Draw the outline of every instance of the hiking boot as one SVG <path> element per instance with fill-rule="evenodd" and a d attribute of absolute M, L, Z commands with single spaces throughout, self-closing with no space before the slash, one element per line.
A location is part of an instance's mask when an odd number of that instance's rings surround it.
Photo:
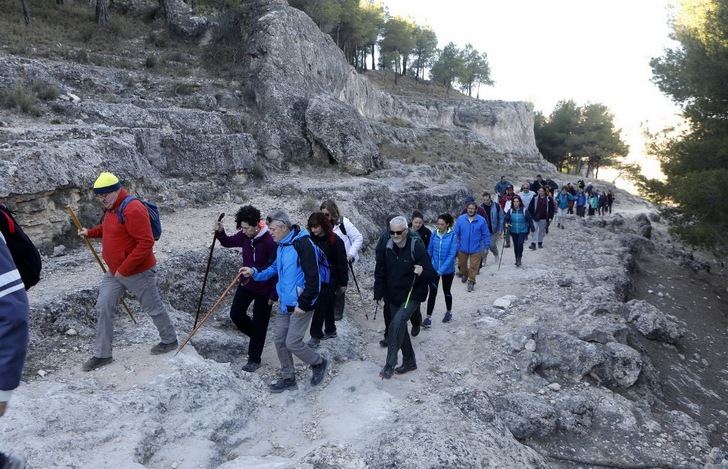
<path fill-rule="evenodd" d="M 534 250 L 536 250 L 536 245 L 535 243 L 531 243 L 529 246 L 529 249 Z"/>
<path fill-rule="evenodd" d="M 410 333 L 412 337 L 414 337 L 418 336 L 421 330 L 421 325 L 419 324 L 413 324 Z"/>
<path fill-rule="evenodd" d="M 469 281 L 467 285 L 467 291 L 469 292 L 473 292 L 474 290 L 474 282 L 470 281 Z"/>
<path fill-rule="evenodd" d="M 242 371 L 248 372 L 250 373 L 254 372 L 258 369 L 260 368 L 261 364 L 256 362 L 250 361 L 250 360 L 242 367 Z"/>
<path fill-rule="evenodd" d="M 337 321 L 339 321 L 343 319 L 343 311 L 341 312 L 335 312 L 334 316 L 334 320 Z"/>
<path fill-rule="evenodd" d="M 516 264 L 514 265 L 518 266 L 521 266 L 521 259 L 523 259 L 519 257 L 517 258 L 516 259 Z"/>
<path fill-rule="evenodd" d="M 543 243 L 539 242 L 538 244 L 538 248 L 543 248 Z"/>
<path fill-rule="evenodd" d="M 431 320 L 430 315 L 423 320 L 422 325 L 423 328 L 427 329 L 431 327 Z"/>
<path fill-rule="evenodd" d="M 161 342 L 151 348 L 150 353 L 153 355 L 157 355 L 167 353 L 174 350 L 178 349 L 178 342 L 176 339 L 174 342 L 165 344 L 166 343 Z"/>
<path fill-rule="evenodd" d="M 337 332 L 332 332 L 330 333 L 325 333 L 324 338 L 325 339 L 330 339 L 337 338 Z"/>
<path fill-rule="evenodd" d="M 468 279 L 467 275 L 463 275 L 462 277 L 461 275 L 461 281 L 462 283 L 466 283 Z"/>
<path fill-rule="evenodd" d="M 452 315 L 449 311 L 445 313 L 445 314 L 442 321 L 443 323 L 447 323 L 451 321 L 452 319 Z"/>
<path fill-rule="evenodd" d="M 22 456 L 4 453 L 0 453 L 0 459 L 5 459 L 2 465 L 2 469 L 24 469 L 26 466 L 26 460 Z"/>
<path fill-rule="evenodd" d="M 297 384 L 295 378 L 281 378 L 269 386 L 270 393 L 280 393 L 286 390 L 294 390 L 298 389 Z"/>
<path fill-rule="evenodd" d="M 416 364 L 410 365 L 404 365 L 403 363 L 403 365 L 394 369 L 395 374 L 404 374 L 410 371 L 413 371 L 417 369 L 417 368 Z"/>
<path fill-rule="evenodd" d="M 92 357 L 82 365 L 82 369 L 85 373 L 99 368 L 111 363 L 114 359 L 112 357 L 102 358 Z"/>
<path fill-rule="evenodd" d="M 384 348 L 388 347 L 388 341 L 385 339 L 383 339 L 379 341 L 379 345 Z"/>
<path fill-rule="evenodd" d="M 385 365 L 380 372 L 379 375 L 382 379 L 389 379 L 393 376 L 394 372 L 394 368 L 388 365 Z"/>
<path fill-rule="evenodd" d="M 320 341 L 321 339 L 313 337 L 311 337 L 309 341 L 307 343 L 308 346 L 315 349 L 316 347 L 317 349 L 320 345 Z"/>
<path fill-rule="evenodd" d="M 316 386 L 322 382 L 324 378 L 328 363 L 327 360 L 322 357 L 322 360 L 320 364 L 311 366 L 312 370 L 312 377 L 310 382 L 312 386 Z"/>

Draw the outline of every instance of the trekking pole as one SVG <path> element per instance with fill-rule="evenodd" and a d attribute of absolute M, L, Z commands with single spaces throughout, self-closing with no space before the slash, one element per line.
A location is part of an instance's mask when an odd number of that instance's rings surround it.
<path fill-rule="evenodd" d="M 361 293 L 356 276 L 353 269 L 353 262 L 350 262 L 348 263 L 351 274 L 352 272 L 352 277 L 354 281 L 356 289 L 360 296 L 361 296 Z"/>
<path fill-rule="evenodd" d="M 417 278 L 417 275 L 415 275 L 413 279 L 412 284 L 410 288 L 405 302 L 404 309 L 406 309 L 408 305 L 413 289 L 415 283 Z"/>
<path fill-rule="evenodd" d="M 502 247 L 499 259 L 499 262 L 497 271 L 499 271 L 501 266 L 503 256 L 505 248 L 506 236 L 508 236 L 508 235 L 506 231 L 504 231 L 504 238 Z"/>
<path fill-rule="evenodd" d="M 86 244 L 100 266 L 103 272 L 106 273 L 107 269 L 103 262 L 96 252 L 88 237 L 83 235 L 83 239 L 85 240 Z M 75 213 L 71 207 L 67 205 L 67 210 L 70 216 L 72 221 L 78 230 L 81 230 L 83 227 Z M 122 305 L 128 314 L 128 315 L 135 325 L 137 322 L 134 317 L 130 309 L 126 304 L 123 299 L 119 299 Z"/>
<path fill-rule="evenodd" d="M 375 311 L 373 317 L 373 321 L 377 320 L 376 319 L 377 311 L 378 311 L 378 307 L 379 303 L 377 302 L 375 302 Z M 367 319 L 368 321 L 368 316 Z"/>
<path fill-rule="evenodd" d="M 197 324 L 201 308 L 202 301 L 204 296 L 205 289 L 211 263 L 214 248 L 217 238 L 216 233 L 213 233 L 213 239 L 210 250 L 208 258 L 207 265 L 204 276 L 202 288 L 200 296 L 196 310 L 196 314 L 193 329 Z M 225 215 L 225 213 L 221 213 L 218 219 L 218 223 L 221 222 Z"/>
<path fill-rule="evenodd" d="M 180 352 L 197 332 L 198 332 L 205 322 L 211 315 L 222 301 L 230 290 L 238 283 L 241 275 L 242 274 L 238 273 L 229 285 L 220 296 L 205 315 L 196 326 L 193 326 L 193 329 L 185 340 L 181 344 L 175 354 L 176 355 Z"/>

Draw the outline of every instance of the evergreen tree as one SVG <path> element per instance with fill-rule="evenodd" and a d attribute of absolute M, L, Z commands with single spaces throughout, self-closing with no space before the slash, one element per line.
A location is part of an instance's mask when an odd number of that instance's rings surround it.
<path fill-rule="evenodd" d="M 480 53 L 470 44 L 466 44 L 465 48 L 461 52 L 463 64 L 461 72 L 457 77 L 461 87 L 462 91 L 468 94 L 468 96 L 472 96 L 472 89 L 474 84 L 484 84 L 489 85 L 494 84 L 490 78 L 490 69 L 486 53 Z"/>
<path fill-rule="evenodd" d="M 673 24 L 673 37 L 679 44 L 676 48 L 666 50 L 664 55 L 651 61 L 654 81 L 660 89 L 682 107 L 689 129 L 682 134 L 651 146 L 659 159 L 667 180 L 664 184 L 654 181 L 646 181 L 654 198 L 671 202 L 676 209 L 670 212 L 675 223 L 674 230 L 688 242 L 702 246 L 709 246 L 723 251 L 728 249 L 728 204 L 724 203 L 723 189 L 728 187 L 728 87 L 725 82 L 728 74 L 728 3 L 724 0 L 681 0 L 679 12 Z"/>
<path fill-rule="evenodd" d="M 415 34 L 416 37 L 414 51 L 413 49 L 415 72 L 414 74 L 416 79 L 420 78 L 424 79 L 424 73 L 426 68 L 432 66 L 432 61 L 437 51 L 437 35 L 428 27 L 423 27 L 417 26 Z"/>
<path fill-rule="evenodd" d="M 448 92 L 452 87 L 453 83 L 457 77 L 461 75 L 464 67 L 463 57 L 460 51 L 454 43 L 450 42 L 440 51 L 438 51 L 437 58 L 430 71 L 431 80 L 446 87 Z"/>
<path fill-rule="evenodd" d="M 397 75 L 405 75 L 407 72 L 407 61 L 415 46 L 415 38 L 416 28 L 414 24 L 408 20 L 397 17 L 392 17 L 385 22 L 380 43 L 380 52 L 384 67 L 392 69 L 395 73 L 395 84 L 397 81 Z"/>

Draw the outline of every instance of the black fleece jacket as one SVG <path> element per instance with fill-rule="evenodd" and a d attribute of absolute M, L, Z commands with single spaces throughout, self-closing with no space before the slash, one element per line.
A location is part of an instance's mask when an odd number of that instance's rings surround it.
<path fill-rule="evenodd" d="M 415 237 L 408 236 L 405 246 L 400 248 L 390 240 L 385 243 L 379 245 L 376 254 L 374 293 L 374 300 L 384 299 L 387 303 L 400 306 L 404 304 L 414 279 L 414 286 L 409 300 L 423 302 L 427 298 L 429 282 L 435 279 L 436 274 L 423 243 Z M 423 272 L 417 277 L 414 273 L 414 264 L 423 266 Z M 411 247 L 414 242 L 414 251 Z"/>

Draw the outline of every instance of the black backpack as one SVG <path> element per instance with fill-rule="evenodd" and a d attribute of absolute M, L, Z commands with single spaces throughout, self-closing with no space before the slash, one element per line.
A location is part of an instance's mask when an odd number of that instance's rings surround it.
<path fill-rule="evenodd" d="M 40 253 L 30 239 L 15 220 L 11 211 L 0 203 L 0 229 L 5 239 L 10 252 L 24 284 L 26 290 L 37 284 L 40 279 L 42 264 Z"/>

